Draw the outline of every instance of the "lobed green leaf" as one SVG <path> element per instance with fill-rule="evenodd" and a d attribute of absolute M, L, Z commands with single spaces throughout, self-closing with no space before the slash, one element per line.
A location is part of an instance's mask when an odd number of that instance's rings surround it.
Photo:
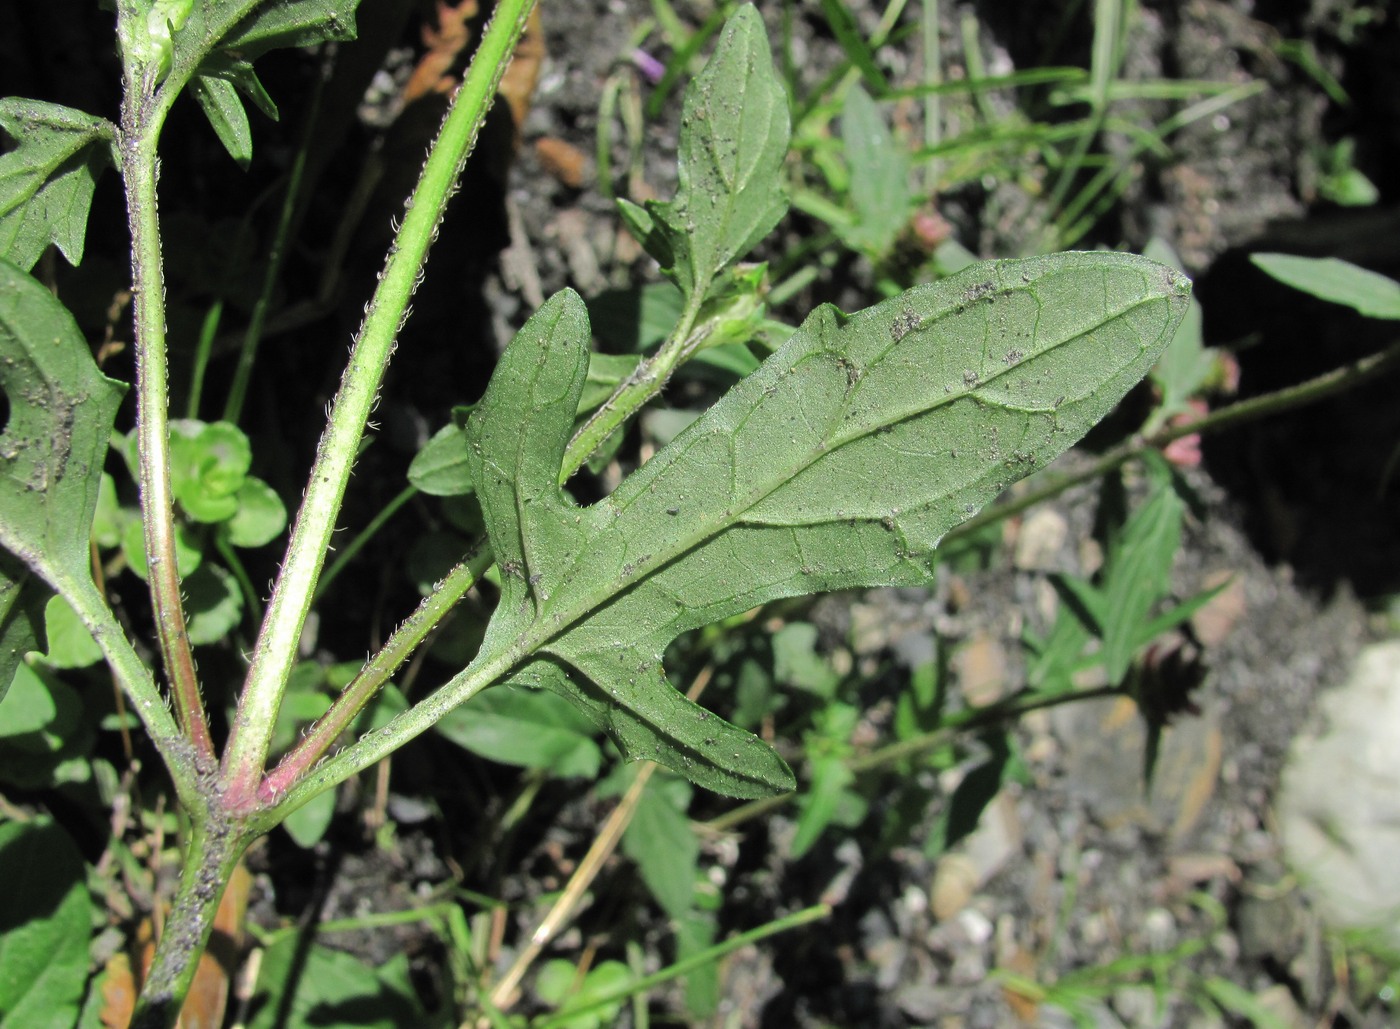
<path fill-rule="evenodd" d="M 847 317 L 829 305 L 814 312 L 784 346 L 602 502 L 582 509 L 560 491 L 557 478 L 587 369 L 588 321 L 582 302 L 571 290 L 556 294 L 516 336 L 466 427 L 473 476 L 501 576 L 501 599 L 477 659 L 515 665 L 513 680 L 566 695 L 612 736 L 627 757 L 655 759 L 716 792 L 752 797 L 792 788 L 791 772 L 777 754 L 755 737 L 692 704 L 673 689 L 660 667 L 663 650 L 678 634 L 780 598 L 845 588 L 927 583 L 939 539 L 1014 482 L 1070 447 L 1143 376 L 1171 338 L 1189 299 L 1189 282 L 1171 269 L 1131 254 L 1085 253 L 983 264 Z"/>
<path fill-rule="evenodd" d="M 71 266 L 82 261 L 86 224 L 97 177 L 111 160 L 109 147 L 113 128 L 104 120 L 67 107 L 19 98 L 0 99 L 0 128 L 16 140 L 16 148 L 0 156 L 0 257 L 28 272 L 51 243 L 57 246 Z"/>

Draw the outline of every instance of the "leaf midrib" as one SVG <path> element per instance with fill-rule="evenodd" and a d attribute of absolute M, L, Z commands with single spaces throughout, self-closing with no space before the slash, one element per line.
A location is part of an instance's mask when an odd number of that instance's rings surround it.
<path fill-rule="evenodd" d="M 1033 361 L 1122 318 L 1140 306 L 1168 299 L 1161 292 L 1134 297 L 1132 301 L 1084 328 L 1041 349 L 1034 356 L 996 371 L 995 375 L 940 397 L 917 410 L 900 412 L 844 439 L 835 438 L 827 445 L 803 454 L 783 477 L 773 477 L 768 484 L 751 492 L 744 505 L 732 504 L 715 520 L 721 524 L 700 527 L 696 532 L 675 538 L 674 545 L 661 554 L 652 554 L 637 563 L 632 575 L 601 599 L 586 597 L 561 609 L 555 599 L 568 588 L 556 590 L 548 605 L 542 608 L 536 600 L 532 626 L 516 637 L 511 648 L 517 655 L 511 666 L 565 635 L 612 598 L 627 591 L 679 558 L 742 524 L 766 525 L 765 521 L 746 523 L 744 515 L 772 494 L 825 457 L 844 447 L 892 426 L 971 397 L 1028 361 Z M 569 568 L 575 571 L 592 552 L 594 543 L 611 528 L 603 524 L 584 543 Z M 1011 286 L 984 299 L 1034 288 L 1035 282 Z M 864 372 L 838 411 L 848 411 L 864 378 Z M 872 368 L 899 348 L 896 341 L 866 366 Z M 798 361 L 840 353 L 827 348 L 805 355 Z M 567 573 L 558 580 L 567 585 L 573 578 Z M 597 512 L 600 505 L 586 510 Z M 742 422 L 734 434 L 742 430 Z"/>

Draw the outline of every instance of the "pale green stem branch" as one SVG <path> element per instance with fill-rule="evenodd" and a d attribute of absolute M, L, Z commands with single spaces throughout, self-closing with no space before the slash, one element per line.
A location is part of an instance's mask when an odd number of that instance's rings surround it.
<path fill-rule="evenodd" d="M 400 327 L 449 196 L 455 189 L 461 168 L 477 138 L 496 89 L 533 4 L 531 0 L 503 0 L 498 5 L 421 173 L 357 338 L 312 469 L 305 496 L 254 652 L 224 758 L 224 776 L 231 805 L 254 807 L 281 698 L 296 655 L 296 649 L 327 552 L 350 472 Z"/>
<path fill-rule="evenodd" d="M 78 580 L 58 573 L 39 562 L 34 569 L 69 603 L 93 637 L 122 691 L 131 702 L 149 737 L 169 769 L 181 801 L 188 809 L 198 812 L 204 808 L 203 795 L 198 791 L 199 771 L 195 753 L 188 738 L 176 723 L 150 671 L 127 639 L 115 616 L 98 589 L 90 580 Z"/>
<path fill-rule="evenodd" d="M 211 770 L 216 759 L 200 693 L 186 625 L 174 545 L 176 523 L 170 475 L 167 356 L 163 272 L 157 205 L 157 139 L 165 111 L 158 106 L 142 115 L 135 96 L 128 95 L 123 114 L 123 130 L 120 145 L 132 246 L 133 299 L 137 385 L 137 434 L 140 459 L 140 496 L 151 593 L 159 642 L 179 724 L 195 749 L 197 764 Z"/>
<path fill-rule="evenodd" d="M 253 817 L 259 831 L 265 831 L 279 823 L 289 814 L 314 797 L 391 754 L 430 728 L 449 712 L 491 685 L 518 663 L 534 641 L 524 640 L 519 646 L 496 652 L 470 665 L 422 701 L 396 716 L 381 728 L 368 733 L 343 750 L 319 764 L 290 786 L 285 795 L 271 796 L 270 789 L 259 790 L 258 799 L 264 805 L 275 800 L 275 806 L 265 807 Z M 320 731 L 320 723 L 312 732 Z"/>
<path fill-rule="evenodd" d="M 268 804 L 277 802 L 306 771 L 326 754 L 341 735 L 350 728 L 357 716 L 424 639 L 443 619 L 491 563 L 491 552 L 480 542 L 394 632 L 386 643 L 365 665 L 342 691 L 325 714 L 315 722 L 296 745 L 265 778 L 259 790 L 259 800 Z"/>
<path fill-rule="evenodd" d="M 648 401 L 660 393 L 677 367 L 694 352 L 700 340 L 694 337 L 693 330 L 713 276 L 710 276 L 686 297 L 686 303 L 677 326 L 653 355 L 640 363 L 633 373 L 627 377 L 577 431 L 568 446 L 561 472 L 561 483 L 568 480 L 600 446 Z"/>

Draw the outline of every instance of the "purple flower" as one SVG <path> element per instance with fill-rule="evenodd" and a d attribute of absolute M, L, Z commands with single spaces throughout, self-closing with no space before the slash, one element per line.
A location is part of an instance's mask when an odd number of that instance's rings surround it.
<path fill-rule="evenodd" d="M 631 59 L 635 66 L 650 83 L 654 85 L 660 81 L 665 72 L 665 65 L 655 57 L 640 48 L 632 50 Z"/>

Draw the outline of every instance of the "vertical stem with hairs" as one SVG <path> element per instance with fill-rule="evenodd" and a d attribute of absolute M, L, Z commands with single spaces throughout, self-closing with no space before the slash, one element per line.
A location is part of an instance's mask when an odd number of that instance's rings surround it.
<path fill-rule="evenodd" d="M 159 642 L 181 730 L 195 747 L 197 764 L 211 769 L 216 759 L 200 694 L 186 625 L 174 545 L 176 523 L 170 476 L 168 390 L 163 271 L 157 210 L 157 140 L 165 109 L 143 104 L 139 90 L 129 90 L 124 103 L 121 148 L 131 238 L 137 384 L 137 430 L 140 459 L 140 491 L 149 581 Z"/>
<path fill-rule="evenodd" d="M 219 816 L 195 822 L 185 847 L 179 888 L 170 911 L 130 1023 L 132 1029 L 162 1029 L 175 1023 L 212 932 L 215 916 L 227 882 L 251 839 Z"/>
<path fill-rule="evenodd" d="M 276 716 L 357 451 L 400 327 L 449 196 L 455 188 L 461 168 L 477 138 L 493 95 L 533 5 L 532 0 L 503 0 L 497 6 L 462 85 L 452 103 L 411 198 L 355 344 L 318 449 L 305 496 L 257 643 L 224 756 L 224 774 L 230 804 L 255 806 Z"/>

